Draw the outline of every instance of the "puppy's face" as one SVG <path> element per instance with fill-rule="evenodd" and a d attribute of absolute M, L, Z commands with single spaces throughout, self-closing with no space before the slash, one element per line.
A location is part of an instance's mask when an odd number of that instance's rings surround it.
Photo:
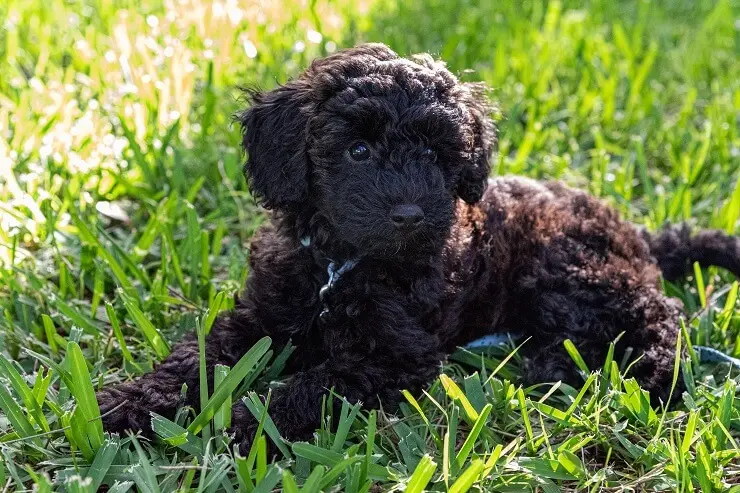
<path fill-rule="evenodd" d="M 470 203 L 479 200 L 485 188 L 494 136 L 492 123 L 487 118 L 485 105 L 477 87 L 461 83 L 440 64 L 427 57 L 419 57 L 413 61 L 400 58 L 384 45 L 364 45 L 315 61 L 301 77 L 271 92 L 252 95 L 252 107 L 239 116 L 245 130 L 244 143 L 249 156 L 245 169 L 252 190 L 269 207 L 296 212 L 314 208 L 336 236 L 361 254 L 382 257 L 411 255 L 438 249 L 445 239 L 454 218 L 454 207 L 458 196 Z"/>

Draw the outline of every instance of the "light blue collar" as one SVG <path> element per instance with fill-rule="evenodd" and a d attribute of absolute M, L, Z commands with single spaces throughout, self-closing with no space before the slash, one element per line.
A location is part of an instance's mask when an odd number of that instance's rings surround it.
<path fill-rule="evenodd" d="M 330 262 L 327 268 L 327 272 L 329 276 L 329 279 L 327 283 L 324 287 L 332 288 L 334 284 L 338 281 L 341 276 L 353 268 L 357 265 L 358 261 L 357 259 L 351 259 L 346 261 L 338 267 L 334 261 Z"/>
<path fill-rule="evenodd" d="M 498 334 L 492 334 L 484 336 L 469 343 L 464 346 L 465 348 L 470 349 L 500 347 L 504 347 L 508 342 L 515 342 L 522 337 L 519 334 L 503 333 Z"/>
<path fill-rule="evenodd" d="M 329 314 L 329 307 L 326 299 L 327 295 L 343 275 L 355 267 L 359 261 L 359 259 L 349 259 L 338 265 L 336 261 L 329 259 L 329 263 L 327 267 L 328 281 L 319 289 L 319 298 L 323 305 L 323 309 L 320 315 L 322 318 Z M 306 248 L 310 247 L 312 243 L 310 236 L 306 236 L 299 239 L 300 240 L 301 245 Z"/>
<path fill-rule="evenodd" d="M 355 267 L 360 259 L 350 259 L 337 266 L 337 262 L 330 259 L 327 268 L 327 272 L 329 276 L 329 280 L 321 289 L 322 292 L 326 288 L 331 289 L 341 276 Z M 310 236 L 307 236 L 300 238 L 300 242 L 303 247 L 307 248 L 311 246 L 312 240 Z"/>

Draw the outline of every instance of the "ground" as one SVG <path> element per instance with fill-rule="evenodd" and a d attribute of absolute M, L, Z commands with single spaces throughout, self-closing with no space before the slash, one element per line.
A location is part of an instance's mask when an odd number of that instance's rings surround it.
<path fill-rule="evenodd" d="M 519 361 L 512 347 L 483 356 L 460 350 L 423 395 L 411 396 L 397 415 L 345 406 L 334 434 L 326 425 L 313 442 L 284 446 L 277 460 L 266 457 L 260 440 L 249 458 L 234 458 L 223 438 L 232 391 L 263 390 L 280 376 L 285 353 L 271 352 L 266 340 L 224 378 L 202 416 L 183 413 L 174 423 L 157 418 L 160 441 L 102 435 L 93 389 L 143 372 L 168 353 L 170 342 L 197 328 L 206 332 L 216 312 L 229 308 L 247 273 L 247 242 L 264 217 L 248 193 L 241 173 L 239 133 L 229 117 L 240 105 L 236 85 L 274 86 L 303 68 L 311 58 L 360 41 L 384 41 L 403 55 L 424 50 L 441 57 L 465 80 L 485 80 L 499 106 L 500 145 L 493 172 L 562 179 L 604 198 L 632 220 L 653 230 L 666 222 L 686 221 L 738 234 L 740 213 L 740 4 L 739 0 L 609 1 L 578 2 L 437 0 L 307 0 L 296 2 L 161 0 L 7 0 L 0 9 L 0 349 L 0 490 L 93 491 L 103 482 L 113 491 L 272 491 L 367 490 L 596 491 L 740 491 L 740 378 L 725 366 L 700 365 L 689 359 L 682 364 L 689 386 L 675 410 L 651 409 L 620 362 L 606 361 L 603 368 L 584 368 L 584 387 L 550 386 L 523 388 L 518 384 Z M 692 318 L 686 320 L 682 348 L 707 344 L 735 356 L 740 352 L 740 314 L 737 283 L 723 271 L 697 269 L 685 283 L 664 288 L 683 299 Z M 267 420 L 265 441 L 277 437 Z"/>

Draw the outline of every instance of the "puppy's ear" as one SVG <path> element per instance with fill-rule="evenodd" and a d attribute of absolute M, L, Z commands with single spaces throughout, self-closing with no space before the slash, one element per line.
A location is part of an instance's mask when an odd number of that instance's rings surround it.
<path fill-rule="evenodd" d="M 472 133 L 472 147 L 469 159 L 462 172 L 458 183 L 457 194 L 461 199 L 470 204 L 478 202 L 482 197 L 487 187 L 490 170 L 490 162 L 496 142 L 495 126 L 491 117 L 492 108 L 485 94 L 485 86 L 479 84 L 465 83 L 464 87 L 467 93 L 464 102 L 470 114 L 470 122 Z"/>
<path fill-rule="evenodd" d="M 298 208 L 308 195 L 309 163 L 306 146 L 306 132 L 311 103 L 309 83 L 302 79 L 297 79 L 268 92 L 246 91 L 251 104 L 248 109 L 235 115 L 242 128 L 243 146 L 248 155 L 244 170 L 252 194 L 258 198 L 265 207 L 286 210 Z"/>

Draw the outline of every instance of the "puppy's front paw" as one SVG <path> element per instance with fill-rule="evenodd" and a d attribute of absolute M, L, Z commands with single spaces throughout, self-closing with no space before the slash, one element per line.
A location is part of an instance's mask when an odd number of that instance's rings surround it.
<path fill-rule="evenodd" d="M 227 431 L 234 436 L 234 443 L 238 445 L 238 453 L 243 457 L 247 457 L 254 441 L 258 426 L 258 422 L 243 403 L 240 401 L 235 403 L 232 412 L 232 427 Z"/>
<path fill-rule="evenodd" d="M 146 434 L 151 434 L 151 417 L 149 409 L 144 408 L 140 405 L 136 396 L 121 389 L 114 387 L 101 389 L 96 395 L 100 410 L 103 427 L 107 432 L 116 433 L 124 433 L 127 429 L 134 432 L 142 431 Z"/>

